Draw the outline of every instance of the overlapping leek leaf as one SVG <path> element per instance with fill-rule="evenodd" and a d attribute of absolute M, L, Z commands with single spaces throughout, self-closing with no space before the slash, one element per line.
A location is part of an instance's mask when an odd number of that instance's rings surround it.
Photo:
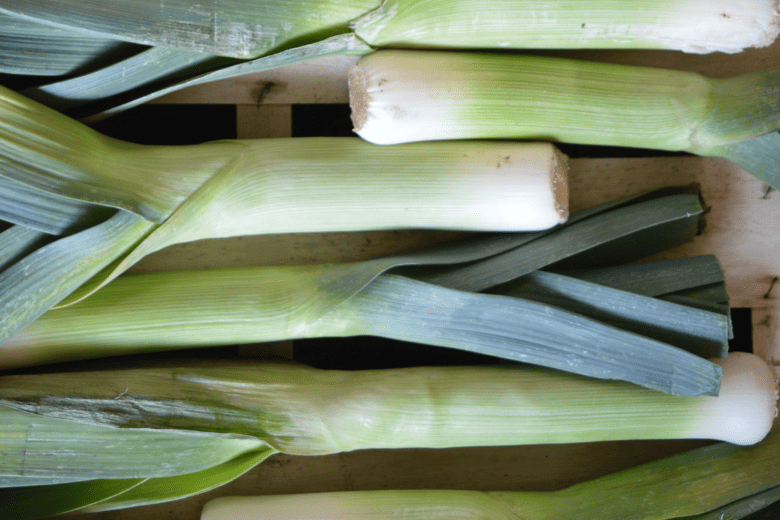
<path fill-rule="evenodd" d="M 246 520 L 260 518 L 290 519 L 295 518 L 326 518 L 336 520 L 366 520 L 376 518 L 392 518 L 402 513 L 404 518 L 426 520 L 434 513 L 452 518 L 460 516 L 496 520 L 536 520 L 568 518 L 610 520 L 738 520 L 779 498 L 780 464 L 778 460 L 779 436 L 775 434 L 757 446 L 742 448 L 719 444 L 696 449 L 553 492 L 433 490 L 395 490 L 336 492 L 278 496 L 223 497 L 212 500 L 204 506 L 201 520 Z"/>
<path fill-rule="evenodd" d="M 780 128 L 780 68 L 715 80 L 687 72 L 527 55 L 433 51 L 382 50 L 363 57 L 350 74 L 350 100 L 355 131 L 369 141 L 380 144 L 442 139 L 493 138 L 539 139 L 580 144 L 620 146 L 691 152 L 699 155 L 725 157 L 776 189 L 780 186 L 775 132 Z"/>
<path fill-rule="evenodd" d="M 596 380 L 533 367 L 430 367 L 361 371 L 324 371 L 291 364 L 271 364 L 246 361 L 186 367 L 136 369 L 7 376 L 0 378 L 0 405 L 4 419 L 0 424 L 0 435 L 10 438 L 10 455 L 0 467 L 3 481 L 11 484 L 25 464 L 18 451 L 28 449 L 32 463 L 46 438 L 46 463 L 34 467 L 39 478 L 94 478 L 98 480 L 47 486 L 29 486 L 27 477 L 20 475 L 21 490 L 9 489 L 0 496 L 27 496 L 26 505 L 41 506 L 31 499 L 64 489 L 107 500 L 94 506 L 95 511 L 175 499 L 230 480 L 271 453 L 310 455 L 374 448 L 486 446 L 649 438 L 719 438 L 743 444 L 758 443 L 770 430 L 777 398 L 776 383 L 769 367 L 754 356 L 737 352 L 724 361 L 724 390 L 720 397 L 679 398 L 621 383 Z M 767 463 L 766 455 L 723 447 L 745 465 L 744 480 L 732 479 L 733 494 L 754 489 L 759 478 L 769 488 L 768 476 L 777 471 L 776 462 Z M 604 478 L 617 499 L 631 501 L 642 486 L 632 486 L 618 476 Z M 729 497 L 707 480 L 735 468 L 725 461 L 708 463 L 709 478 L 699 475 L 702 488 Z M 132 489 L 112 499 L 103 486 L 109 474 Z M 669 480 L 651 467 L 641 471 L 645 484 Z M 141 483 L 127 481 L 144 466 L 149 479 Z M 185 465 L 209 465 L 214 466 L 175 476 Z M 577 500 L 575 511 L 584 512 L 597 505 Z M 146 439 L 159 439 L 152 450 L 138 450 Z M 675 491 L 688 472 L 675 472 Z M 224 463 L 218 460 L 235 450 L 242 452 Z M 207 452 L 195 457 L 194 450 L 213 445 Z M 35 518 L 22 509 L 15 518 Z M 733 426 L 744 421 L 756 423 L 748 428 Z M 113 438 L 117 444 L 93 442 Z"/>

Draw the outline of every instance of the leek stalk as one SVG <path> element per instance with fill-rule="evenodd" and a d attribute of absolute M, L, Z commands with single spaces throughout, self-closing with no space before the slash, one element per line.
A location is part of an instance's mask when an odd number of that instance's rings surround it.
<path fill-rule="evenodd" d="M 655 0 L 638 5 L 615 0 L 580 2 L 527 0 L 491 2 L 489 9 L 476 0 L 353 0 L 349 2 L 296 2 L 294 6 L 278 1 L 247 2 L 225 0 L 194 6 L 185 1 L 167 1 L 163 4 L 147 0 L 136 2 L 131 6 L 119 0 L 86 0 L 75 5 L 65 0 L 5 0 L 1 11 L 43 22 L 145 45 L 184 48 L 245 59 L 255 57 L 302 42 L 310 43 L 328 35 L 348 32 L 350 23 L 356 34 L 372 46 L 408 46 L 498 48 L 658 48 L 700 53 L 719 51 L 738 52 L 746 48 L 768 46 L 779 33 L 777 4 L 771 0 L 733 3 L 727 0 Z"/>
<path fill-rule="evenodd" d="M 568 301 L 558 305 L 528 299 L 454 291 L 391 274 L 380 275 L 351 297 L 339 300 L 318 281 L 329 276 L 327 265 L 162 273 L 121 277 L 82 302 L 45 314 L 3 345 L 2 368 L 150 350 L 303 338 L 372 335 L 486 354 L 599 378 L 618 379 L 681 395 L 716 394 L 711 384 L 717 373 L 709 362 L 670 345 L 676 345 L 720 356 L 727 344 L 728 320 L 725 316 L 638 296 L 603 312 L 575 314 L 567 308 Z M 615 291 L 595 286 L 583 301 Z M 626 317 L 618 311 L 635 305 L 644 315 Z M 610 310 L 623 319 L 611 318 Z M 669 307 L 659 313 L 657 306 Z"/>
<path fill-rule="evenodd" d="M 355 263 L 300 267 L 278 267 L 205 273 L 161 274 L 150 276 L 151 288 L 141 276 L 115 281 L 74 307 L 67 306 L 23 331 L 4 346 L 5 366 L 116 353 L 118 349 L 168 347 L 207 343 L 216 344 L 324 335 L 375 334 L 509 357 L 601 377 L 622 379 L 681 395 L 716 394 L 719 376 L 716 366 L 664 343 L 671 338 L 652 339 L 655 333 L 631 333 L 637 325 L 617 327 L 552 307 L 515 299 L 469 293 L 505 283 L 547 265 L 584 258 L 577 263 L 629 261 L 694 238 L 703 210 L 697 195 L 663 190 L 577 212 L 565 225 L 537 233 L 485 235 L 433 249 Z M 94 253 L 81 260 L 88 242 L 77 248 L 64 244 L 78 235 L 47 245 L 0 274 L 14 284 L 0 302 L 9 302 L 5 333 L 10 337 L 32 321 L 33 312 L 18 313 L 23 298 L 34 298 L 36 312 L 41 313 L 54 303 L 41 296 L 45 290 L 57 295 L 61 286 L 70 291 L 93 275 Z M 694 311 L 675 306 L 663 328 L 678 338 L 670 343 L 680 346 L 689 342 L 674 331 L 702 330 L 681 318 Z M 129 265 L 126 258 L 84 285 L 68 298 L 67 304 L 80 300 Z M 701 313 L 708 329 L 700 338 L 726 338 L 729 328 L 726 316 Z M 381 273 L 404 266 L 404 273 L 421 281 Z M 47 260 L 73 254 L 63 267 Z M 106 248 L 104 237 L 95 234 L 94 247 Z M 520 317 L 535 334 L 530 334 L 517 325 Z M 636 349 L 636 360 L 625 355 L 624 347 Z M 550 318 L 561 324 L 560 330 L 550 329 Z M 652 301 L 641 304 L 649 311 L 658 306 Z M 573 324 L 589 329 L 587 338 Z"/>
<path fill-rule="evenodd" d="M 221 497 L 205 503 L 201 520 L 256 520 L 267 517 L 279 520 L 295 519 L 362 520 L 403 517 L 412 520 L 467 517 L 489 520 L 536 520 L 568 518 L 610 520 L 728 519 L 737 520 L 780 498 L 780 463 L 778 459 L 780 435 L 772 434 L 764 442 L 749 448 L 737 448 L 724 444 L 706 446 L 553 492 L 513 491 L 413 490 L 352 491 L 279 496 Z"/>
<path fill-rule="evenodd" d="M 231 460 L 246 470 L 244 455 L 257 462 L 274 453 L 313 455 L 374 448 L 432 448 L 580 442 L 626 439 L 715 438 L 738 444 L 756 444 L 768 434 L 776 411 L 777 383 L 768 365 L 751 354 L 733 353 L 723 362 L 724 383 L 719 397 L 676 397 L 618 382 L 601 381 L 534 367 L 425 367 L 344 372 L 318 370 L 296 365 L 241 362 L 203 367 L 106 370 L 39 375 L 15 375 L 0 377 L 0 432 L 4 439 L 4 456 L 0 470 L 6 494 L 44 497 L 60 488 L 56 485 L 28 487 L 33 483 L 66 478 L 78 487 L 92 509 L 113 509 L 176 499 L 159 484 L 167 482 L 184 495 L 204 488 L 190 476 L 208 477 L 226 470 L 219 458 L 236 451 L 245 453 Z M 106 503 L 95 500 L 106 480 L 129 480 L 149 478 L 124 497 L 111 488 L 105 492 Z M 157 436 L 172 447 L 151 452 L 141 447 Z M 212 442 L 215 447 L 206 461 L 201 452 Z M 14 518 L 30 518 L 23 510 Z M 224 479 L 236 478 L 231 471 Z"/>
<path fill-rule="evenodd" d="M 372 143 L 385 144 L 432 140 L 478 138 L 542 139 L 557 142 L 659 149 L 727 157 L 777 189 L 780 185 L 780 173 L 770 167 L 778 162 L 768 146 L 765 158 L 757 157 L 748 143 L 780 128 L 779 69 L 720 79 L 706 78 L 694 73 L 536 56 L 463 52 L 384 50 L 362 57 L 350 74 L 350 101 L 355 132 Z"/>

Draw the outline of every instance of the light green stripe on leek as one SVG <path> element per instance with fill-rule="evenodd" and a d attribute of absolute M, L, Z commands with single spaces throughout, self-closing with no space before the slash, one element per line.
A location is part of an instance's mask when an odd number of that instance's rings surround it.
<path fill-rule="evenodd" d="M 774 434 L 761 444 L 748 448 L 737 448 L 723 444 L 709 446 L 666 458 L 553 492 L 434 490 L 401 490 L 355 491 L 268 496 L 220 497 L 204 505 L 202 520 L 248 520 L 258 518 L 292 519 L 297 518 L 326 518 L 336 520 L 372 520 L 399 516 L 412 520 L 428 520 L 432 518 L 466 518 L 490 520 L 556 520 L 563 518 L 577 518 L 583 520 L 713 520 L 738 519 L 777 498 L 777 487 L 780 482 L 780 465 L 777 454 L 780 447 L 780 436 Z"/>

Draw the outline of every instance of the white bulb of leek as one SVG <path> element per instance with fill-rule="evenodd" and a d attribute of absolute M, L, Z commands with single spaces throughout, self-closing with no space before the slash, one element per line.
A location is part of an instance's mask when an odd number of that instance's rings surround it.
<path fill-rule="evenodd" d="M 733 352 L 724 360 L 714 360 L 722 367 L 723 373 L 719 395 L 715 397 L 701 397 L 698 414 L 700 420 L 693 424 L 690 436 L 694 438 L 714 438 L 735 444 L 746 445 L 755 444 L 765 437 L 772 427 L 774 419 L 777 415 L 778 384 L 772 369 L 757 356 L 741 352 Z"/>

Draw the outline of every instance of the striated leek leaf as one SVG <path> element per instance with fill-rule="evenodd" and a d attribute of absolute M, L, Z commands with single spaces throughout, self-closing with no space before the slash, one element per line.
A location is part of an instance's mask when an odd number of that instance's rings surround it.
<path fill-rule="evenodd" d="M 718 444 L 693 450 L 556 491 L 544 492 L 437 490 L 399 490 L 353 491 L 279 496 L 221 497 L 208 502 L 203 509 L 202 520 L 248 520 L 258 518 L 292 519 L 297 518 L 327 518 L 333 520 L 363 520 L 401 516 L 413 520 L 425 520 L 435 517 L 460 517 L 511 520 L 538 520 L 567 518 L 611 520 L 710 520 L 739 519 L 777 499 L 780 468 L 777 455 L 780 442 L 776 433 L 759 445 L 747 448 Z"/>
<path fill-rule="evenodd" d="M 36 250 L 0 272 L 0 285 L 3 289 L 0 293 L 0 338 L 11 335 L 27 325 L 113 262 L 116 256 L 137 242 L 152 228 L 152 224 L 128 212 L 118 212 L 109 220 L 74 235 L 50 243 Z M 11 353 L 3 351 L 1 356 L 6 360 Z M 0 236 L 5 241 L 6 237 Z"/>
<path fill-rule="evenodd" d="M 723 267 L 714 255 L 701 255 L 694 257 L 680 258 L 646 263 L 634 264 L 578 271 L 560 272 L 563 274 L 583 280 L 634 293 L 649 296 L 661 296 L 667 294 L 690 290 L 699 287 L 715 284 L 723 284 L 725 280 Z"/>
<path fill-rule="evenodd" d="M 35 21 L 4 12 L 0 12 L 0 73 L 9 74 L 52 77 L 78 73 L 94 68 L 98 64 L 142 49 L 140 47 L 110 38 L 105 38 L 83 33 L 76 28 L 65 28 Z"/>
<path fill-rule="evenodd" d="M 169 0 L 164 3 L 148 0 L 140 0 L 131 4 L 118 0 L 84 1 L 74 4 L 59 0 L 39 0 L 34 3 L 12 0 L 4 2 L 0 11 L 24 16 L 36 21 L 67 27 L 74 27 L 102 36 L 144 45 L 173 47 L 245 59 L 255 57 L 302 42 L 310 43 L 331 35 L 346 32 L 350 21 L 379 6 L 378 0 L 352 0 L 348 2 L 316 2 L 309 0 L 291 3 L 278 0 L 265 0 L 261 2 L 248 2 L 240 0 L 226 0 L 200 5 L 181 0 Z"/>
<path fill-rule="evenodd" d="M 542 303 L 573 312 L 625 330 L 632 330 L 643 335 L 678 347 L 703 357 L 722 358 L 727 356 L 730 326 L 728 317 L 721 314 L 709 312 L 658 299 L 653 299 L 556 274 L 537 271 L 514 281 L 496 288 L 492 292 Z"/>
<path fill-rule="evenodd" d="M 91 73 L 45 85 L 27 88 L 19 92 L 24 95 L 56 110 L 65 111 L 93 101 L 111 97 L 150 84 L 169 83 L 179 78 L 199 75 L 210 69 L 222 67 L 235 62 L 232 60 L 219 60 L 207 53 L 162 47 L 153 47 L 124 60 L 120 60 Z"/>
<path fill-rule="evenodd" d="M 149 45 L 192 49 L 239 58 L 250 58 L 303 41 L 308 43 L 327 34 L 346 32 L 350 22 L 358 35 L 373 46 L 407 46 L 497 48 L 660 48 L 702 53 L 718 51 L 733 52 L 771 44 L 779 32 L 777 5 L 770 0 L 735 4 L 726 0 L 696 1 L 653 0 L 639 6 L 615 0 L 580 2 L 525 0 L 492 2 L 487 13 L 483 4 L 473 0 L 391 0 L 384 2 L 365 0 L 335 3 L 296 2 L 294 6 L 275 0 L 248 2 L 222 0 L 194 6 L 184 1 L 167 1 L 163 4 L 142 0 L 130 6 L 118 0 L 86 0 L 74 5 L 64 0 L 38 0 L 33 4 L 19 0 L 5 0 L 3 10 L 53 24 L 75 27 L 119 39 Z"/>
<path fill-rule="evenodd" d="M 107 499 L 84 508 L 84 512 L 95 512 L 108 511 L 172 501 L 181 499 L 211 490 L 232 481 L 253 468 L 275 453 L 272 449 L 265 447 L 246 452 L 224 463 L 196 473 L 171 477 L 151 478 L 121 494 L 116 495 Z"/>
<path fill-rule="evenodd" d="M 16 225 L 8 228 L 0 232 L 0 273 L 8 266 L 14 263 L 24 256 L 41 246 L 47 241 L 47 235 L 23 226 Z"/>

